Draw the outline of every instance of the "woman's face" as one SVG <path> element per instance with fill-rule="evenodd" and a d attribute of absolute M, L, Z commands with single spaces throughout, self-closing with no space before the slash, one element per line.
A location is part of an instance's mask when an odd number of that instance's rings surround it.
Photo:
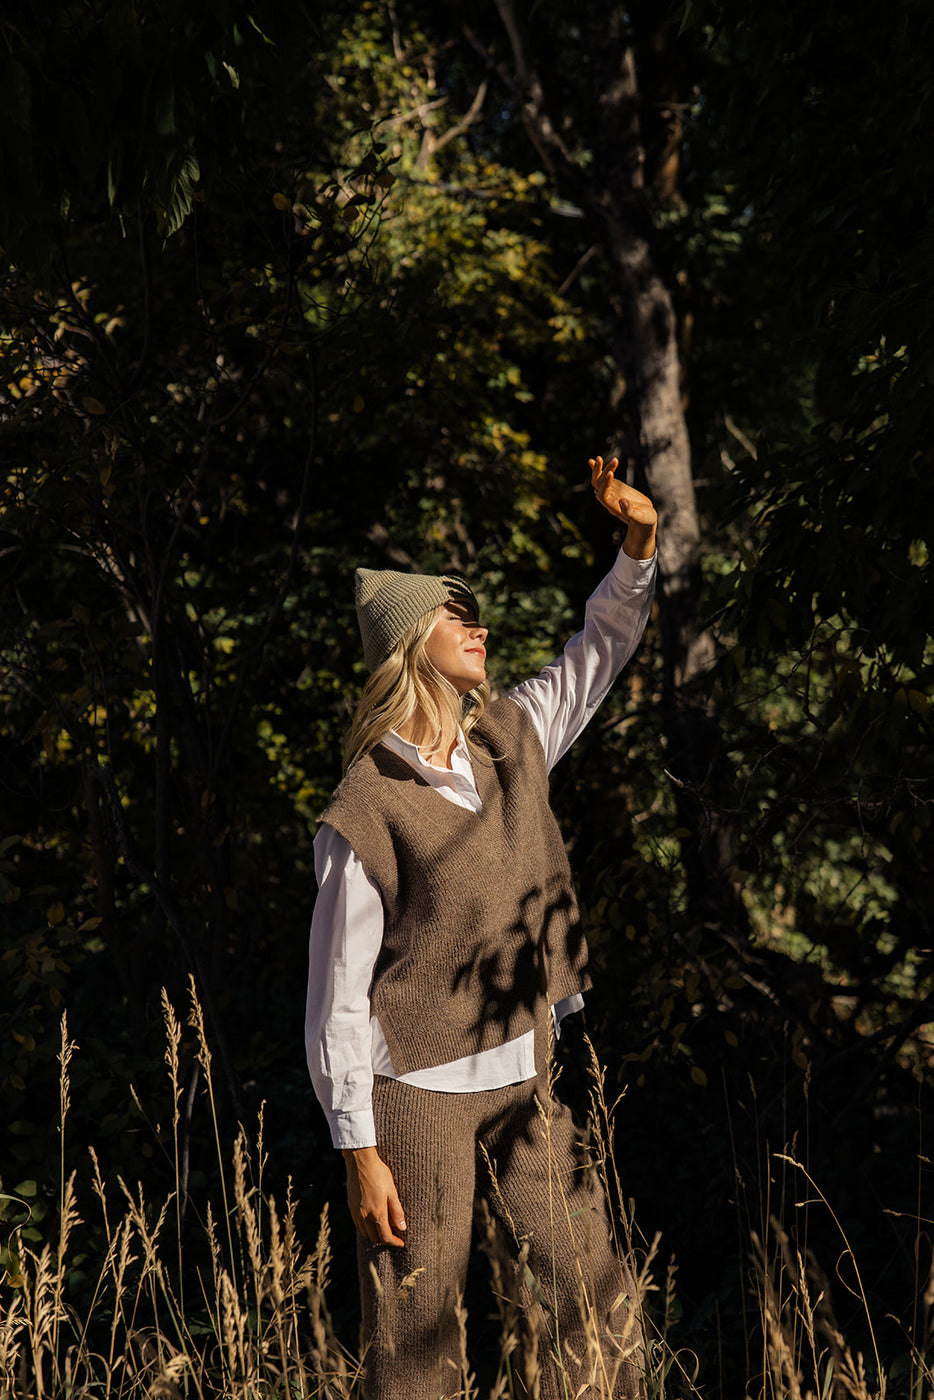
<path fill-rule="evenodd" d="M 458 603 L 450 602 L 444 605 L 426 640 L 425 653 L 433 665 L 462 696 L 485 680 L 485 662 L 486 652 L 484 643 L 489 631 L 476 621 L 466 607 Z"/>

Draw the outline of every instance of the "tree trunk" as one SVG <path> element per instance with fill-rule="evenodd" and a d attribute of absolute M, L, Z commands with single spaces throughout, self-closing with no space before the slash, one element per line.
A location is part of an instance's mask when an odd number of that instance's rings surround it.
<path fill-rule="evenodd" d="M 596 119 L 589 143 L 575 130 L 573 115 L 552 110 L 514 0 L 496 0 L 512 51 L 514 86 L 521 98 L 524 127 L 543 163 L 563 192 L 583 209 L 596 229 L 613 277 L 607 296 L 612 310 L 612 348 L 624 386 L 620 403 L 626 420 L 612 449 L 649 491 L 659 512 L 659 611 L 664 659 L 663 700 L 669 769 L 674 779 L 680 821 L 692 834 L 682 843 L 692 925 L 728 922 L 744 927 L 747 919 L 729 871 L 734 863 L 733 836 L 724 815 L 730 780 L 714 711 L 702 683 L 714 659 L 713 639 L 701 621 L 700 554 L 701 534 L 682 397 L 682 377 L 676 320 L 671 294 L 655 262 L 653 221 L 644 189 L 644 167 L 636 61 L 624 11 L 600 9 L 582 20 L 581 33 L 594 83 Z M 666 177 L 672 179 L 672 150 L 667 150 Z M 577 153 L 589 148 L 589 161 L 582 163 Z"/>

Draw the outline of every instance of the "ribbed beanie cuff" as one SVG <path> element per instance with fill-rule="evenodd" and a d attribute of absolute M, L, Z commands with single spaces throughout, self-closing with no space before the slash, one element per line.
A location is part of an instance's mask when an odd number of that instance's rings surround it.
<path fill-rule="evenodd" d="M 388 570 L 374 570 L 359 568 L 355 571 L 355 600 L 366 665 L 371 672 L 389 656 L 405 633 L 424 616 L 448 602 L 457 602 L 470 608 L 476 618 L 480 616 L 477 600 L 466 582 L 456 575 L 437 576 Z"/>

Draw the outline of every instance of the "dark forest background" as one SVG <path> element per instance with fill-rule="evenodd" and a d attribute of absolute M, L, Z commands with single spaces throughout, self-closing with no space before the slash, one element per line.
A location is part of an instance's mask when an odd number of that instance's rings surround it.
<path fill-rule="evenodd" d="M 934 14 L 925 0 L 751 6 L 738 0 L 446 3 L 98 0 L 30 6 L 11 0 L 0 19 L 0 465 L 0 1208 L 8 1295 L 19 1276 L 18 1244 L 55 1243 L 63 1171 L 91 1198 L 90 1144 L 106 1176 L 142 1182 L 151 1201 L 174 1189 L 161 989 L 186 1021 L 190 978 L 204 1008 L 222 1145 L 263 1116 L 268 1190 L 292 1176 L 309 1238 L 327 1199 L 336 1204 L 333 1312 L 352 1344 L 356 1305 L 351 1230 L 340 1209 L 343 1173 L 306 1079 L 301 1036 L 315 819 L 340 774 L 340 740 L 363 678 L 350 589 L 355 565 L 468 573 L 482 599 L 499 687 L 531 674 L 559 650 L 620 542 L 588 490 L 587 457 L 615 454 L 661 513 L 657 608 L 638 657 L 553 781 L 597 969 L 586 1020 L 617 1107 L 615 1159 L 641 1235 L 660 1238 L 674 1344 L 697 1355 L 701 1393 L 731 1398 L 757 1383 L 753 1242 L 776 1238 L 769 1216 L 823 1268 L 841 1326 L 870 1357 L 869 1319 L 892 1394 L 912 1395 L 929 1339 L 934 843 L 932 836 L 934 237 L 931 226 Z M 202 1067 L 187 1029 L 181 1047 L 186 1229 L 221 1184 Z M 77 1301 L 101 1239 L 89 1204 L 69 1285 Z M 75 1050 L 66 1132 L 59 1131 L 62 1014 Z"/>

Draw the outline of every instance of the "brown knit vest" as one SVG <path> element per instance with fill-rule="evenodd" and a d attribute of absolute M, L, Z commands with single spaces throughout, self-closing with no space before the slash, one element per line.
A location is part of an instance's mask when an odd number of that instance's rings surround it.
<path fill-rule="evenodd" d="M 530 1030 L 546 996 L 552 1003 L 587 988 L 587 953 L 563 842 L 549 804 L 545 755 L 530 719 L 516 703 L 505 698 L 491 704 L 472 732 L 474 773 L 482 804 L 480 814 L 458 807 L 440 795 L 402 759 L 380 745 L 352 766 L 321 818 L 347 839 L 382 896 L 385 917 L 383 941 L 371 988 L 371 1007 L 383 1030 L 394 1069 L 399 1074 L 444 1063 L 497 1046 Z"/>

